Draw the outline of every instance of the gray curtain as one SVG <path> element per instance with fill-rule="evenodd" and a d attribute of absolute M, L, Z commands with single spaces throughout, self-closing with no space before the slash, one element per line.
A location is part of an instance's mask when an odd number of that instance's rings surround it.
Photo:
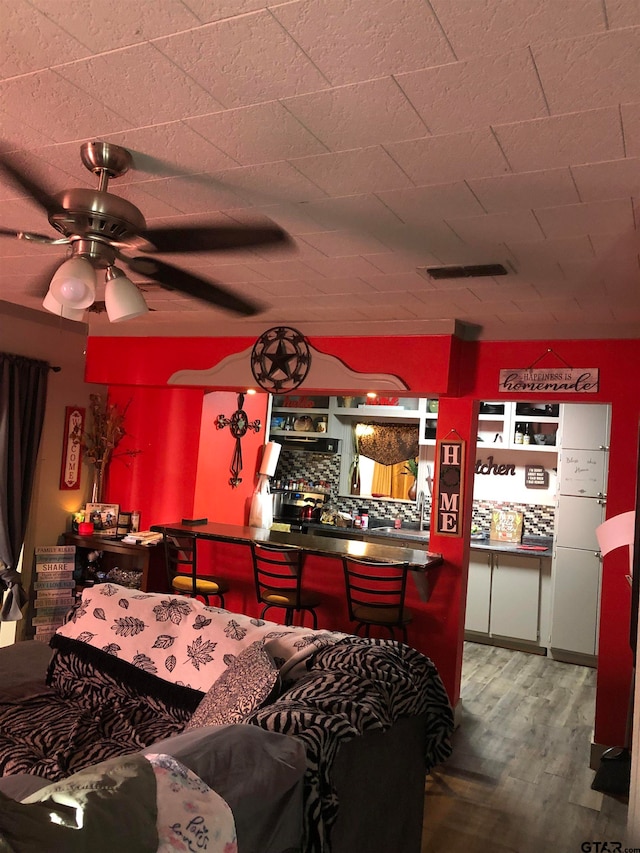
<path fill-rule="evenodd" d="M 9 590 L 0 612 L 0 621 L 14 621 L 22 618 L 21 609 L 27 600 L 16 566 L 25 536 L 39 445 L 43 426 L 49 368 L 48 363 L 10 354 L 0 353 L 0 591 Z"/>

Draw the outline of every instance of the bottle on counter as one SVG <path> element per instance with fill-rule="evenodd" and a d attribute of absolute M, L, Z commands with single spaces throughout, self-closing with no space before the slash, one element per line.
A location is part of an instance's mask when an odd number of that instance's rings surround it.
<path fill-rule="evenodd" d="M 517 423 L 515 428 L 514 443 L 517 444 L 523 444 L 523 439 L 524 435 L 523 431 L 523 427 L 521 423 Z"/>
<path fill-rule="evenodd" d="M 360 508 L 360 519 L 361 523 L 360 525 L 363 530 L 368 529 L 369 523 L 369 519 L 368 510 L 364 508 Z"/>

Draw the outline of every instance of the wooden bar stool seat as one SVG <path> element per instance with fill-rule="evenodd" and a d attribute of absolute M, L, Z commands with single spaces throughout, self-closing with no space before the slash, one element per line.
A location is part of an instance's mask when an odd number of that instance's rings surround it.
<path fill-rule="evenodd" d="M 365 636 L 369 637 L 371 626 L 377 626 L 389 630 L 391 637 L 395 639 L 395 628 L 401 632 L 404 644 L 408 643 L 407 626 L 412 621 L 412 614 L 405 606 L 405 600 L 408 562 L 380 562 L 347 556 L 343 556 L 343 562 L 349 619 L 356 623 L 355 633 L 364 628 Z"/>
<path fill-rule="evenodd" d="M 198 574 L 197 557 L 197 540 L 194 534 L 170 534 L 165 532 L 163 538 L 164 542 L 166 566 L 170 588 L 178 594 L 201 599 L 209 607 L 212 603 L 211 598 L 216 605 L 225 608 L 224 593 L 228 591 L 229 587 L 228 583 L 219 577 L 207 574 Z"/>
<path fill-rule="evenodd" d="M 301 548 L 253 542 L 251 545 L 256 593 L 258 602 L 264 605 L 261 614 L 262 619 L 270 608 L 279 607 L 285 610 L 284 625 L 293 625 L 294 614 L 308 611 L 311 615 L 314 629 L 317 629 L 317 616 L 314 609 L 320 604 L 320 599 L 316 594 L 302 590 L 302 581 L 304 552 Z"/>

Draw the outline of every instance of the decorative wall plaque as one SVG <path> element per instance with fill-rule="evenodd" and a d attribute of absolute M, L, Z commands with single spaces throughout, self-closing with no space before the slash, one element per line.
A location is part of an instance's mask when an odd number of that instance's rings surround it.
<path fill-rule="evenodd" d="M 465 440 L 452 440 L 444 438 L 438 442 L 436 448 L 436 480 L 437 492 L 435 511 L 435 530 L 438 534 L 454 536 L 462 536 L 462 517 L 465 451 Z"/>
<path fill-rule="evenodd" d="M 260 387 L 271 393 L 283 393 L 297 388 L 307 376 L 311 362 L 311 351 L 303 334 L 294 329 L 286 327 L 273 327 L 265 332 L 254 345 L 251 356 L 251 367 L 254 378 Z"/>

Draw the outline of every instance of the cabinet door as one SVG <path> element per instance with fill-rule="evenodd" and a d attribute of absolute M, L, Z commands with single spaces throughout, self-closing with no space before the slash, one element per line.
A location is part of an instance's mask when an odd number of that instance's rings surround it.
<path fill-rule="evenodd" d="M 465 623 L 465 630 L 489 634 L 489 619 L 491 592 L 491 568 L 492 558 L 490 553 L 472 551 L 470 555 Z"/>
<path fill-rule="evenodd" d="M 601 567 L 601 560 L 596 552 L 576 549 L 557 547 L 552 568 L 553 582 L 553 594 L 551 636 L 551 648 L 589 655 L 597 655 L 597 632 Z"/>
<path fill-rule="evenodd" d="M 606 486 L 608 463 L 608 452 L 604 450 L 590 449 L 567 449 L 563 448 L 558 459 L 559 469 L 559 491 L 561 495 L 571 495 L 585 497 L 602 497 L 606 492 Z"/>
<path fill-rule="evenodd" d="M 558 500 L 556 515 L 555 543 L 561 547 L 598 551 L 599 547 L 595 530 L 604 520 L 605 509 L 604 502 L 594 498 L 561 495 Z"/>
<path fill-rule="evenodd" d="M 606 405 L 580 403 L 582 404 L 564 404 L 561 409 L 560 430 L 561 437 L 560 441 L 562 448 L 600 449 L 609 446 L 609 417 L 610 407 Z"/>
<path fill-rule="evenodd" d="M 508 554 L 496 554 L 494 558 L 492 579 L 490 617 L 490 629 L 492 635 L 536 642 L 538 637 L 540 584 L 540 559 Z"/>

